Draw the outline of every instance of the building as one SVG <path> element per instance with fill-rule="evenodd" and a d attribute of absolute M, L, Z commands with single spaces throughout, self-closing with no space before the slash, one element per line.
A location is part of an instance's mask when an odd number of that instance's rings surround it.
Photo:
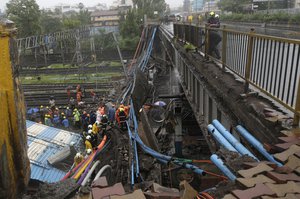
<path fill-rule="evenodd" d="M 205 3 L 203 9 L 203 11 L 207 12 L 210 11 L 219 11 L 218 5 L 217 5 L 219 1 L 220 0 L 210 0 L 206 2 Z"/>
<path fill-rule="evenodd" d="M 183 5 L 183 12 L 185 12 L 189 13 L 191 10 L 191 5 L 190 0 L 184 0 Z"/>
<path fill-rule="evenodd" d="M 80 10 L 79 6 L 78 5 L 62 4 L 58 4 L 60 5 L 56 5 L 54 8 L 54 10 L 60 10 L 62 14 L 63 13 L 74 12 L 79 12 Z"/>
<path fill-rule="evenodd" d="M 300 8 L 300 0 L 295 0 L 295 4 L 294 8 Z"/>
<path fill-rule="evenodd" d="M 119 12 L 118 10 L 104 10 L 102 11 L 96 11 L 91 14 L 91 18 L 92 26 L 93 26 L 95 30 L 103 29 L 107 32 L 112 32 L 110 31 L 117 32 L 119 31 L 119 21 L 120 17 Z"/>
<path fill-rule="evenodd" d="M 192 12 L 195 12 L 202 11 L 204 4 L 204 0 L 194 0 L 192 3 Z"/>

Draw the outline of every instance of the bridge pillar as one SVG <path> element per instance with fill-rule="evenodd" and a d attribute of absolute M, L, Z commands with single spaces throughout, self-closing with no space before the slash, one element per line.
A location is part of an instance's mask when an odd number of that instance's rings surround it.
<path fill-rule="evenodd" d="M 175 120 L 175 152 L 175 156 L 178 157 L 182 157 L 182 123 L 181 112 L 182 114 L 182 102 L 178 100 L 179 101 L 174 101 L 173 112 L 174 110 Z"/>

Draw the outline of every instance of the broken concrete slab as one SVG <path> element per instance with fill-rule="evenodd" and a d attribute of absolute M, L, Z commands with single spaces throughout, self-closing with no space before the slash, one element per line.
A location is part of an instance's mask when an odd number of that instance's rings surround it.
<path fill-rule="evenodd" d="M 226 194 L 223 198 L 224 199 L 237 199 L 234 195 L 230 194 Z"/>
<path fill-rule="evenodd" d="M 262 199 L 299 199 L 300 198 L 300 194 L 288 194 L 284 197 L 275 197 L 277 198 L 266 196 L 262 196 Z"/>
<path fill-rule="evenodd" d="M 122 196 L 120 195 L 125 195 L 125 191 L 124 188 L 121 183 L 118 183 L 110 187 L 101 188 L 97 187 L 92 187 L 92 193 L 93 199 L 99 199 L 104 198 L 110 196 L 117 195 Z"/>
<path fill-rule="evenodd" d="M 300 135 L 300 129 L 298 128 L 293 128 L 295 129 L 287 130 L 282 130 L 281 133 L 287 136 L 295 136 L 299 137 Z"/>
<path fill-rule="evenodd" d="M 296 143 L 300 141 L 300 137 L 294 136 L 290 136 L 288 137 L 278 137 L 278 139 L 284 142 L 295 142 Z"/>
<path fill-rule="evenodd" d="M 298 156 L 292 155 L 288 158 L 288 162 L 283 166 L 286 166 L 294 170 L 295 169 L 298 167 L 300 167 L 300 158 L 296 157 Z"/>
<path fill-rule="evenodd" d="M 274 170 L 277 166 L 277 164 L 272 162 L 266 161 L 262 161 L 258 162 L 243 162 L 243 167 L 244 165 L 245 169 L 249 169 L 250 168 L 255 167 L 260 164 L 263 163 L 273 168 Z"/>
<path fill-rule="evenodd" d="M 275 192 L 277 196 L 282 197 L 289 193 L 300 193 L 300 186 L 295 183 L 296 182 L 290 181 L 285 184 L 276 184 L 266 183 L 265 185 L 270 188 L 273 192 Z"/>
<path fill-rule="evenodd" d="M 110 196 L 110 199 L 146 199 L 146 198 L 142 191 L 139 189 L 140 190 L 135 190 L 133 193 L 120 196 L 114 196 L 116 195 Z"/>
<path fill-rule="evenodd" d="M 295 181 L 300 182 L 300 177 L 293 173 L 287 174 L 281 174 L 274 172 L 270 171 L 269 173 L 268 171 L 266 175 L 270 178 L 278 183 L 284 183 L 288 181 Z"/>
<path fill-rule="evenodd" d="M 273 168 L 263 163 L 261 163 L 260 165 L 259 163 L 256 167 L 250 168 L 252 169 L 242 170 L 238 171 L 239 174 L 245 178 L 250 178 L 254 176 L 255 175 L 268 171 L 272 171 L 273 169 Z"/>
<path fill-rule="evenodd" d="M 188 199 L 197 197 L 198 193 L 197 191 L 192 188 L 194 187 L 190 187 L 192 186 L 185 180 L 183 181 L 181 181 L 180 184 L 180 189 L 183 193 L 181 198 L 184 199 Z"/>
<path fill-rule="evenodd" d="M 293 146 L 289 147 L 289 149 L 283 152 L 275 154 L 274 155 L 275 158 L 283 162 L 285 162 L 288 158 L 290 156 L 296 153 L 300 152 L 300 146 L 296 145 L 291 145 Z"/>
<path fill-rule="evenodd" d="M 268 183 L 266 182 L 271 183 L 275 183 L 275 181 L 269 178 L 264 175 L 258 175 L 257 177 L 251 178 L 237 178 L 236 180 L 244 186 L 248 188 L 250 188 L 256 185 L 257 184 Z"/>
<path fill-rule="evenodd" d="M 258 197 L 267 195 L 271 196 L 275 196 L 277 194 L 274 191 L 264 184 L 256 184 L 256 186 L 255 187 L 244 190 L 236 190 L 232 191 L 233 195 L 234 195 L 240 199 L 250 199 Z"/>

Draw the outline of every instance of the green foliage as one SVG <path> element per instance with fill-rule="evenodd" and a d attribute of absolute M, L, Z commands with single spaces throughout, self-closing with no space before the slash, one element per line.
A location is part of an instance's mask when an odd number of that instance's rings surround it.
<path fill-rule="evenodd" d="M 154 16 L 154 11 L 157 11 L 159 16 L 163 16 L 166 9 L 166 5 L 165 0 L 133 0 L 134 7 L 137 8 L 138 11 L 141 18 L 146 14 L 148 18 L 154 18 L 157 16 Z"/>
<path fill-rule="evenodd" d="M 10 20 L 14 21 L 18 29 L 18 33 L 19 37 L 24 37 L 34 35 L 39 33 L 40 31 L 39 21 L 40 17 L 40 12 L 39 7 L 36 2 L 35 0 L 11 0 L 6 4 L 7 8 L 7 14 Z"/>
<path fill-rule="evenodd" d="M 69 17 L 71 18 L 65 18 L 63 19 L 63 23 L 64 29 L 74 29 L 80 27 L 80 23 L 81 24 L 79 20 L 75 18 Z"/>
<path fill-rule="evenodd" d="M 246 7 L 248 3 L 248 5 L 253 2 L 249 1 L 251 0 L 223 0 L 218 3 L 219 8 L 223 11 L 226 11 L 236 13 L 242 13 L 246 11 Z"/>
<path fill-rule="evenodd" d="M 300 22 L 300 13 L 298 14 L 291 15 L 291 14 L 280 12 L 276 13 L 270 14 L 257 13 L 251 14 L 235 14 L 225 15 L 221 15 L 221 20 L 234 21 L 256 22 L 266 22 L 271 23 L 269 22 L 276 23 L 290 23 L 299 24 Z"/>
<path fill-rule="evenodd" d="M 78 14 L 76 14 L 75 18 L 76 18 L 80 21 L 80 25 L 82 26 L 91 24 L 91 12 L 89 12 L 86 8 L 84 11 L 82 8 Z"/>
<path fill-rule="evenodd" d="M 136 37 L 128 38 L 130 37 L 121 38 L 120 43 L 120 48 L 126 50 L 131 50 L 136 49 L 137 45 L 139 41 L 139 36 L 134 36 Z"/>
<path fill-rule="evenodd" d="M 125 20 L 120 22 L 120 34 L 121 34 L 123 38 L 130 38 L 138 36 L 140 34 L 138 22 L 138 16 L 136 11 L 134 10 L 129 10 L 128 12 Z"/>
<path fill-rule="evenodd" d="M 59 16 L 50 11 L 42 11 L 41 14 L 40 23 L 41 29 L 41 33 L 44 34 L 60 31 L 63 29 L 63 24 L 60 19 Z"/>

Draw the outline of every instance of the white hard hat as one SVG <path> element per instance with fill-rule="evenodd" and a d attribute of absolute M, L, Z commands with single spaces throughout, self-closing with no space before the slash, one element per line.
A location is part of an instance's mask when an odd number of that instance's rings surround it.
<path fill-rule="evenodd" d="M 92 125 L 90 125 L 92 124 L 88 125 L 88 129 L 92 129 Z"/>
<path fill-rule="evenodd" d="M 88 130 L 88 134 L 92 134 L 92 130 L 90 130 L 92 129 Z"/>
<path fill-rule="evenodd" d="M 217 18 L 219 18 L 219 15 L 217 14 L 214 16 Z"/>
<path fill-rule="evenodd" d="M 87 149 L 87 152 L 86 150 L 87 154 L 91 154 L 92 150 L 93 149 Z"/>
<path fill-rule="evenodd" d="M 94 122 L 98 125 L 99 123 L 99 121 Z"/>
<path fill-rule="evenodd" d="M 89 135 L 85 138 L 88 140 L 92 139 L 91 138 L 91 136 Z"/>
<path fill-rule="evenodd" d="M 81 153 L 79 152 L 77 153 L 76 153 L 75 157 L 77 158 L 81 156 Z"/>

